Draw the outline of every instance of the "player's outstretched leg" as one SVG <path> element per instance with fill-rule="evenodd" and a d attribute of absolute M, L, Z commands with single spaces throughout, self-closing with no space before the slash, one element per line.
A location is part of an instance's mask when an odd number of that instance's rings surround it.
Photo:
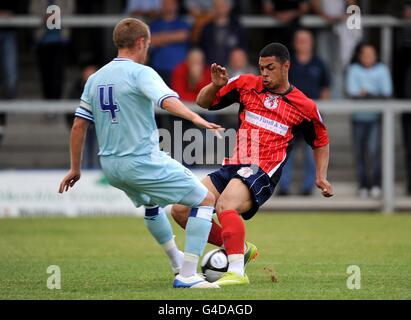
<path fill-rule="evenodd" d="M 164 209 L 158 206 L 145 206 L 145 213 L 144 220 L 145 224 L 149 231 L 156 240 L 162 247 L 167 255 L 170 261 L 171 267 L 174 274 L 178 274 L 183 262 L 183 258 L 184 254 L 177 247 L 174 238 L 171 225 L 164 211 Z"/>
<path fill-rule="evenodd" d="M 184 229 L 185 229 L 191 208 L 182 205 L 174 204 L 171 209 L 171 214 L 175 221 Z M 220 225 L 216 221 L 212 220 L 212 225 L 208 239 L 208 243 L 214 245 L 218 247 L 223 247 L 222 229 Z M 257 248 L 252 242 L 245 241 L 244 248 L 244 267 L 246 268 L 249 263 L 256 260 L 259 253 Z"/>
<path fill-rule="evenodd" d="M 213 205 L 215 201 L 215 197 L 211 193 L 207 193 L 207 195 L 203 202 L 197 207 L 192 208 L 186 226 L 186 235 L 184 257 L 183 264 L 180 271 L 180 274 L 176 276 L 173 285 L 176 288 L 220 288 L 216 284 L 205 281 L 201 276 L 197 274 L 197 270 L 199 259 L 203 252 L 206 245 L 211 226 L 211 222 L 214 209 Z"/>
<path fill-rule="evenodd" d="M 174 204 L 171 209 L 171 214 L 173 218 L 179 226 L 180 225 L 185 230 L 186 226 L 190 212 L 191 212 L 191 208 L 183 205 Z M 210 232 L 208 239 L 208 243 L 214 245 L 218 247 L 223 247 L 223 242 L 221 232 L 222 230 L 220 225 L 218 225 L 212 218 L 212 224 Z"/>

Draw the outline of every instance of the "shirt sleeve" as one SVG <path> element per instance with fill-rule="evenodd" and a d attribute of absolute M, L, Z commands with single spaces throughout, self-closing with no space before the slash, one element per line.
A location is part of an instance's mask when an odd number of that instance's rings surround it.
<path fill-rule="evenodd" d="M 240 102 L 240 92 L 239 94 L 240 78 L 241 76 L 230 78 L 227 84 L 218 91 L 209 109 L 210 111 L 223 109 L 233 104 L 233 103 Z"/>
<path fill-rule="evenodd" d="M 317 148 L 325 146 L 329 144 L 329 140 L 326 128 L 319 111 L 317 105 L 313 102 L 313 106 L 312 111 L 310 115 L 310 121 L 304 121 L 301 127 L 304 138 L 307 143 L 313 148 Z"/>
<path fill-rule="evenodd" d="M 79 105 L 75 112 L 75 116 L 78 117 L 94 122 L 94 117 L 93 115 L 91 102 L 89 94 L 91 83 L 91 81 L 92 75 L 87 81 L 82 94 Z"/>
<path fill-rule="evenodd" d="M 137 87 L 140 92 L 149 99 L 155 104 L 161 107 L 165 99 L 172 97 L 179 98 L 179 96 L 176 92 L 169 88 L 163 80 L 156 71 L 149 67 L 145 67 L 143 70 L 138 73 L 137 78 Z"/>

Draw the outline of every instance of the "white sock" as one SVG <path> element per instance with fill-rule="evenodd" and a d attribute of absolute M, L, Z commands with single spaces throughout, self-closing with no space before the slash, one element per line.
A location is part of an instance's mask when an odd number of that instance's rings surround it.
<path fill-rule="evenodd" d="M 244 276 L 244 255 L 242 254 L 230 254 L 232 255 L 228 255 L 229 266 L 228 267 L 228 272 L 235 272 L 241 275 L 242 276 Z"/>
<path fill-rule="evenodd" d="M 184 252 L 184 257 L 183 264 L 180 270 L 180 275 L 184 277 L 189 277 L 195 275 L 197 272 L 197 267 L 199 259 L 199 256 L 190 253 Z"/>
<path fill-rule="evenodd" d="M 173 236 L 173 238 L 167 242 L 161 245 L 169 258 L 170 261 L 173 268 L 180 268 L 182 264 L 183 258 L 183 254 L 178 249 L 174 240 L 175 236 Z"/>

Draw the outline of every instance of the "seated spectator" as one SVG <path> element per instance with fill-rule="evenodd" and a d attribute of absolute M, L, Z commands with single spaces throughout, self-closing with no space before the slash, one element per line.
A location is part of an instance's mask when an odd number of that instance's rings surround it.
<path fill-rule="evenodd" d="M 226 67 L 228 61 L 228 56 L 232 49 L 239 47 L 245 48 L 245 31 L 235 18 L 230 15 L 232 8 L 232 0 L 214 0 L 214 16 L 212 21 L 205 26 L 201 34 L 199 45 L 205 54 L 207 63 L 210 65 L 216 63 Z"/>
<path fill-rule="evenodd" d="M 359 196 L 363 198 L 370 196 L 374 198 L 380 197 L 381 193 L 381 118 L 379 113 L 371 112 L 356 113 L 352 116 L 353 134 L 353 141 L 357 167 L 357 174 L 359 186 Z M 389 98 L 392 94 L 392 84 L 390 72 L 387 66 L 378 62 L 375 48 L 369 44 L 360 44 L 356 51 L 353 62 L 349 67 L 347 71 L 346 86 L 347 92 L 350 97 L 356 99 L 366 99 Z M 367 176 L 370 168 L 371 176 Z"/>
<path fill-rule="evenodd" d="M 126 14 L 133 17 L 144 17 L 152 19 L 158 16 L 160 13 L 161 8 L 162 0 L 127 0 Z"/>
<path fill-rule="evenodd" d="M 194 45 L 198 44 L 201 33 L 205 25 L 211 21 L 213 17 L 213 0 L 185 0 L 184 3 L 185 8 L 194 21 L 192 26 L 191 35 L 191 41 Z"/>
<path fill-rule="evenodd" d="M 295 33 L 293 46 L 294 50 L 294 54 L 291 59 L 291 65 L 289 73 L 289 81 L 311 99 L 329 99 L 329 86 L 330 84 L 328 72 L 322 60 L 314 54 L 314 41 L 312 33 L 308 30 L 300 30 Z M 304 159 L 304 174 L 300 190 L 300 194 L 304 196 L 308 196 L 312 194 L 315 183 L 315 175 L 316 169 L 311 147 L 304 142 L 304 138 L 301 134 L 297 134 L 295 140 L 295 145 L 289 156 L 288 160 L 283 169 L 279 185 L 279 195 L 288 195 L 290 189 L 293 171 L 295 157 L 296 147 L 302 147 Z"/>
<path fill-rule="evenodd" d="M 151 53 L 150 64 L 158 73 L 169 86 L 171 78 L 171 74 L 175 67 L 185 59 L 188 51 L 189 26 L 183 19 L 178 16 L 178 4 L 176 0 L 163 0 L 160 17 L 152 22 L 150 25 L 151 35 Z"/>
<path fill-rule="evenodd" d="M 257 74 L 258 72 L 257 68 L 256 68 L 250 64 L 249 63 L 248 56 L 244 49 L 239 48 L 235 48 L 230 52 L 228 65 L 227 69 L 229 77 L 233 77 L 238 76 L 242 74 Z"/>
<path fill-rule="evenodd" d="M 205 58 L 203 52 L 199 49 L 192 49 L 188 54 L 186 60 L 178 65 L 173 72 L 171 84 L 171 88 L 177 92 L 183 101 L 191 102 L 195 102 L 197 96 L 201 89 L 211 82 L 211 72 L 209 67 L 205 63 Z"/>

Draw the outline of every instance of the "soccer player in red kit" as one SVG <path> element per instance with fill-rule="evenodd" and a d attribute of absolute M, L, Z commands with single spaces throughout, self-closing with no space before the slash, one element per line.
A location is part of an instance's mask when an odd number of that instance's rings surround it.
<path fill-rule="evenodd" d="M 221 227 L 214 222 L 209 238 L 209 242 L 215 244 L 223 243 L 228 256 L 229 264 L 228 272 L 216 282 L 221 286 L 250 283 L 244 271 L 244 255 L 245 227 L 241 217 L 247 221 L 256 213 L 261 205 L 270 198 L 273 193 L 293 144 L 294 137 L 297 131 L 301 131 L 306 141 L 313 149 L 316 166 L 316 184 L 324 197 L 333 196 L 333 188 L 327 180 L 327 173 L 329 158 L 329 142 L 326 130 L 316 104 L 288 81 L 288 73 L 290 66 L 290 56 L 287 48 L 280 43 L 271 43 L 262 49 L 259 56 L 260 76 L 248 74 L 229 79 L 225 68 L 214 63 L 211 68 L 212 82 L 203 88 L 198 95 L 196 101 L 199 106 L 211 110 L 218 110 L 229 106 L 234 103 L 240 103 L 239 115 L 240 125 L 236 138 L 236 144 L 232 157 L 225 159 L 222 168 L 208 175 L 202 182 L 216 196 L 217 202 L 215 208 Z M 183 227 L 190 211 L 182 205 L 174 205 L 172 211 L 173 218 Z"/>

